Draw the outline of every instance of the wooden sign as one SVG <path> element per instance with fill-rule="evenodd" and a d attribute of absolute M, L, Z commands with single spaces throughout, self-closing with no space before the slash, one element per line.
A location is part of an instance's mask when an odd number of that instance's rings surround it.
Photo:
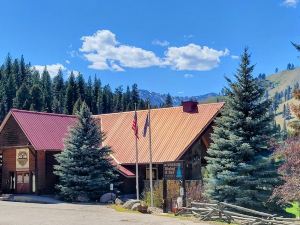
<path fill-rule="evenodd" d="M 163 173 L 164 179 L 169 180 L 183 180 L 184 178 L 184 165 L 183 161 L 175 161 L 171 162 L 165 162 L 163 165 Z"/>
<path fill-rule="evenodd" d="M 29 149 L 27 148 L 24 148 L 20 149 L 16 149 L 16 169 L 17 171 L 24 170 L 29 170 Z"/>

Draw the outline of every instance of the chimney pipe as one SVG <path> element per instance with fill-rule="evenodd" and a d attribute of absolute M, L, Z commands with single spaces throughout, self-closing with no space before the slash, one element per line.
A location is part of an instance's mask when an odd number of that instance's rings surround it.
<path fill-rule="evenodd" d="M 190 101 L 186 101 L 182 102 L 183 110 L 183 112 L 190 113 L 198 113 L 198 103 L 197 101 L 189 100 Z"/>

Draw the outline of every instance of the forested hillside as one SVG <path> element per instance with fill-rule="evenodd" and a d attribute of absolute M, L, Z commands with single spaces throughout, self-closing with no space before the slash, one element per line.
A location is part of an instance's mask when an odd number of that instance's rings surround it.
<path fill-rule="evenodd" d="M 136 102 L 138 110 L 146 108 L 146 103 L 139 95 L 138 87 L 135 83 L 132 87 L 127 86 L 124 91 L 122 86 L 112 90 L 109 84 L 102 86 L 100 79 L 96 77 L 89 77 L 86 82 L 82 74 L 75 75 L 72 71 L 65 81 L 61 70 L 52 79 L 46 67 L 41 74 L 30 65 L 30 63 L 26 63 L 23 57 L 14 59 L 9 54 L 0 68 L 0 121 L 2 121 L 11 108 L 39 111 L 59 113 L 73 114 L 75 110 L 79 108 L 84 100 L 90 108 L 93 114 L 107 113 L 134 110 Z"/>

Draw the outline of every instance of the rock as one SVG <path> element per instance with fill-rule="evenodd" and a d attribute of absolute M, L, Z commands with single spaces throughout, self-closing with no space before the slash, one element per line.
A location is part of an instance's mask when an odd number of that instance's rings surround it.
<path fill-rule="evenodd" d="M 89 202 L 89 198 L 87 196 L 81 195 L 83 196 L 78 196 L 77 199 L 78 202 Z"/>
<path fill-rule="evenodd" d="M 160 208 L 154 207 L 148 207 L 148 208 L 149 213 L 158 214 L 162 214 L 163 212 L 164 211 Z"/>
<path fill-rule="evenodd" d="M 114 202 L 116 198 L 116 194 L 112 193 L 107 193 L 103 194 L 100 198 L 100 203 L 107 203 Z"/>
<path fill-rule="evenodd" d="M 137 211 L 138 209 L 141 205 L 141 203 L 139 202 L 135 203 L 134 203 L 131 208 L 131 210 Z"/>
<path fill-rule="evenodd" d="M 121 199 L 117 198 L 115 200 L 115 204 L 118 205 L 122 205 L 124 203 Z"/>
<path fill-rule="evenodd" d="M 127 201 L 123 204 L 123 207 L 127 209 L 131 209 L 134 204 L 136 203 L 140 203 L 140 200 L 136 200 L 132 199 Z"/>

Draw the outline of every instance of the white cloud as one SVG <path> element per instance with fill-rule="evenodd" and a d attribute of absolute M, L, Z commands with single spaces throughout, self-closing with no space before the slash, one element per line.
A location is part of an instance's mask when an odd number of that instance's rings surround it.
<path fill-rule="evenodd" d="M 170 43 L 169 42 L 165 40 L 161 41 L 161 40 L 156 39 L 151 42 L 153 43 L 151 44 L 160 46 L 164 47 L 169 45 Z"/>
<path fill-rule="evenodd" d="M 172 69 L 179 70 L 190 70 L 205 71 L 210 70 L 218 66 L 220 62 L 220 57 L 226 56 L 229 54 L 229 50 L 227 49 L 219 51 L 205 46 L 202 47 L 198 45 L 194 44 L 190 44 L 185 46 L 179 47 L 169 47 L 166 52 L 165 65 L 169 65 Z"/>
<path fill-rule="evenodd" d="M 66 65 L 67 64 L 70 64 L 70 61 L 69 60 L 65 60 Z"/>
<path fill-rule="evenodd" d="M 184 73 L 184 78 L 193 78 L 195 76 L 192 74 L 186 73 L 185 75 Z"/>
<path fill-rule="evenodd" d="M 68 77 L 71 73 L 72 71 L 74 75 L 76 78 L 78 76 L 80 72 L 76 70 L 68 70 L 67 73 Z"/>
<path fill-rule="evenodd" d="M 33 68 L 38 71 L 41 75 L 44 70 L 45 66 L 47 67 L 47 71 L 48 71 L 51 77 L 54 77 L 58 72 L 60 68 L 62 71 L 65 71 L 67 68 L 63 65 L 59 63 L 55 63 L 57 64 L 43 65 L 34 65 Z"/>
<path fill-rule="evenodd" d="M 231 55 L 231 58 L 236 60 L 240 58 L 239 56 L 235 55 Z"/>
<path fill-rule="evenodd" d="M 285 0 L 281 3 L 285 6 L 288 7 L 295 7 L 293 8 L 297 7 L 297 5 L 299 2 L 299 0 Z"/>
<path fill-rule="evenodd" d="M 133 68 L 142 68 L 160 65 L 161 63 L 159 58 L 151 51 L 144 50 L 144 49 L 132 46 L 120 44 L 116 39 L 115 34 L 108 30 L 99 30 L 91 36 L 85 36 L 80 39 L 83 41 L 82 48 L 81 46 L 80 51 L 84 53 L 85 58 L 92 63 L 89 67 L 95 69 L 104 70 L 123 71 L 124 67 Z"/>
<path fill-rule="evenodd" d="M 157 56 L 154 52 L 133 46 L 122 44 L 117 40 L 115 34 L 108 30 L 99 30 L 91 36 L 84 36 L 80 39 L 84 42 L 79 50 L 90 63 L 89 68 L 101 70 L 123 71 L 127 68 L 145 68 L 154 66 L 165 67 L 169 67 L 176 70 L 196 70 L 200 71 L 211 70 L 219 65 L 221 57 L 229 55 L 229 50 L 227 49 L 219 51 L 205 46 L 200 46 L 195 44 L 191 44 L 180 47 L 168 47 L 163 57 Z M 158 42 L 161 44 L 165 45 L 170 43 L 164 42 Z"/>
<path fill-rule="evenodd" d="M 192 34 L 187 34 L 189 35 L 184 35 L 184 38 L 187 39 L 193 38 L 195 36 Z"/>

